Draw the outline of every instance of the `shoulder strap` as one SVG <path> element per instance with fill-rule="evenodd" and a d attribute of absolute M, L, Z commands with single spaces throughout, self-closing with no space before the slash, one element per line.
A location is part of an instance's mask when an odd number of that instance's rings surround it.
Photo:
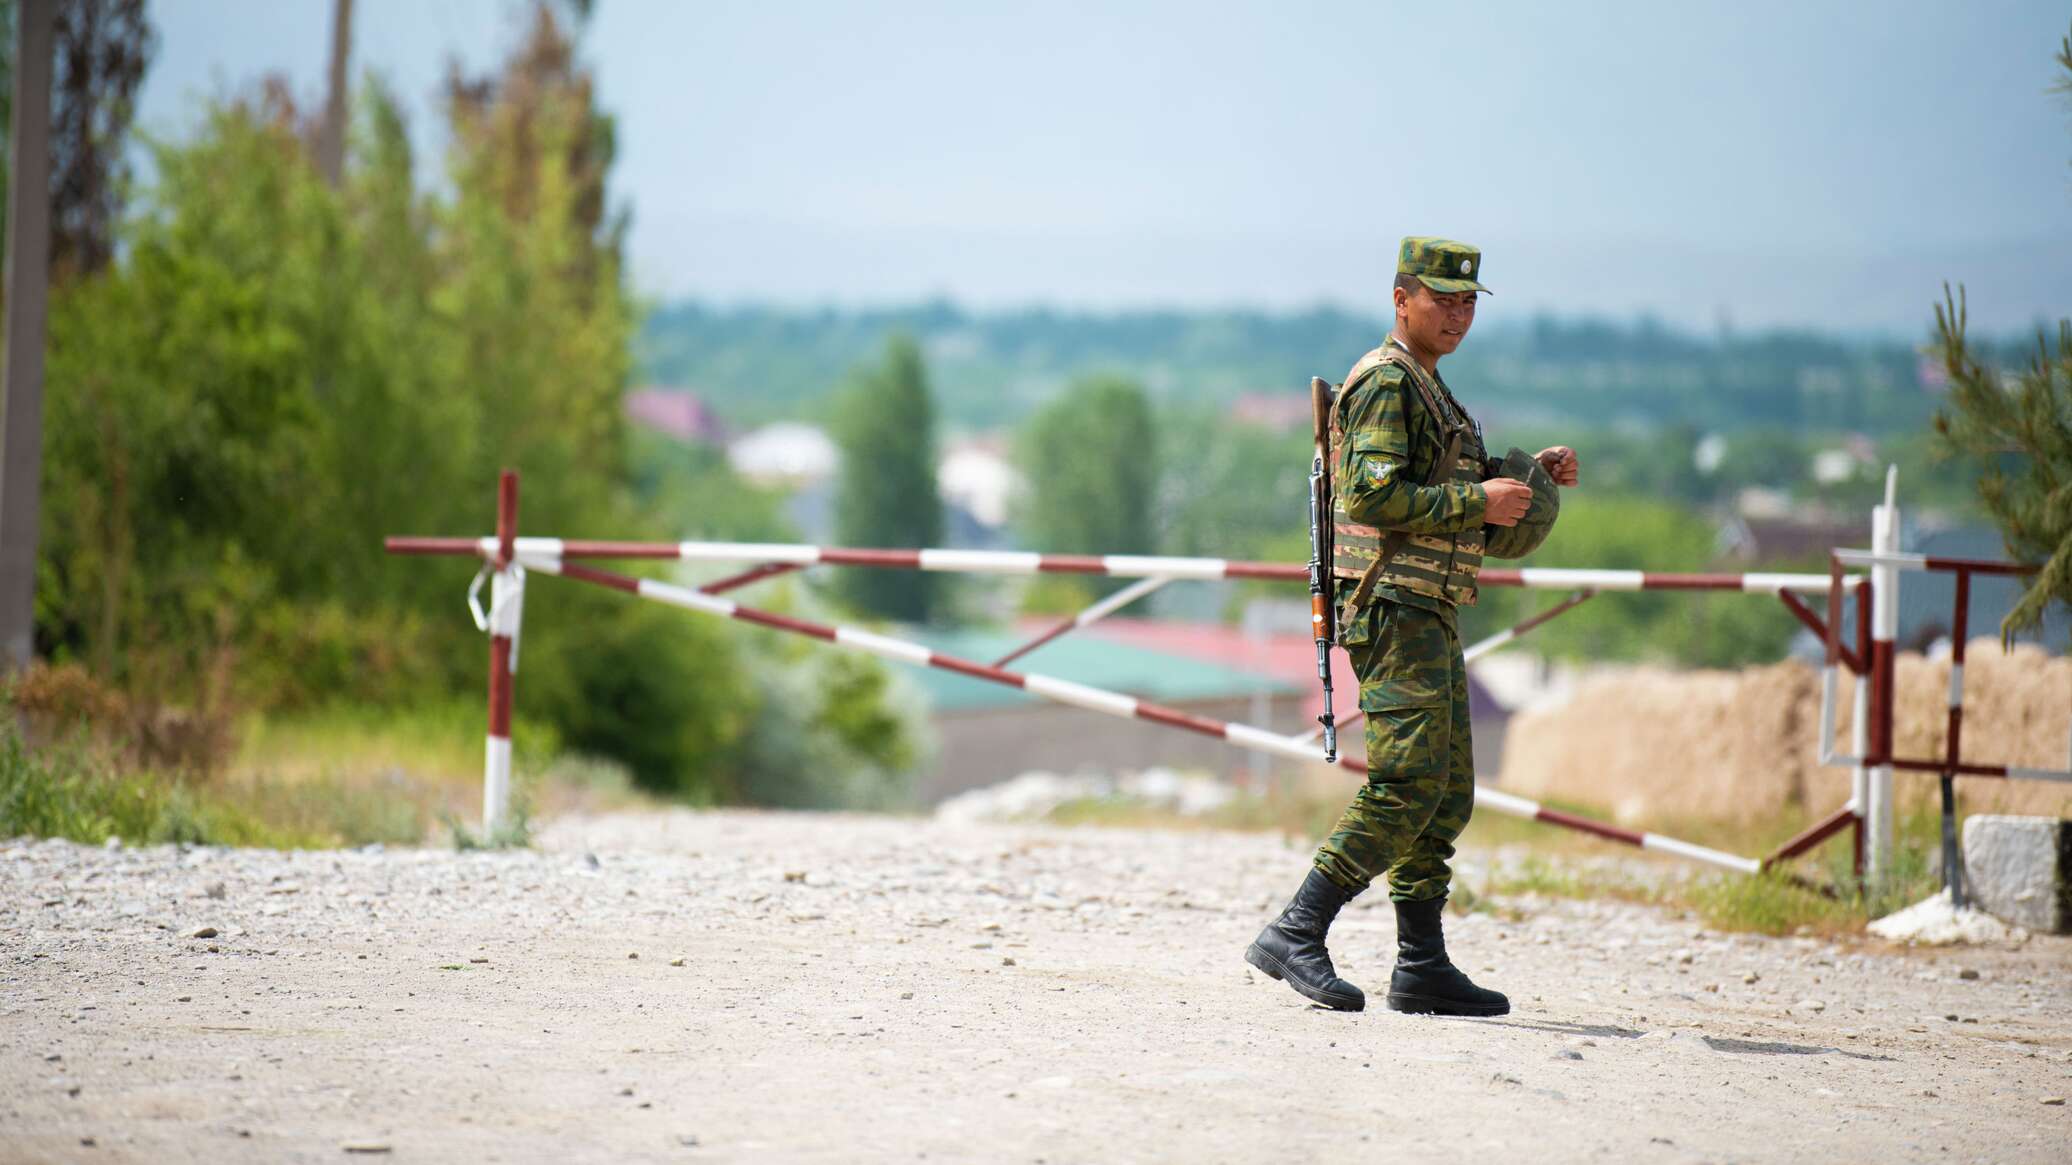
<path fill-rule="evenodd" d="M 1468 427 L 1465 418 L 1453 404 L 1451 395 L 1392 337 L 1378 352 L 1381 360 L 1394 364 L 1404 370 L 1407 379 L 1415 388 L 1417 397 L 1440 430 L 1442 442 Z"/>

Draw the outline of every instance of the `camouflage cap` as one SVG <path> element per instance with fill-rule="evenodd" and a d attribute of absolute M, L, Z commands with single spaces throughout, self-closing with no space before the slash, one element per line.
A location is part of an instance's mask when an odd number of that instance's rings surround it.
<path fill-rule="evenodd" d="M 1404 238 L 1400 246 L 1397 273 L 1415 276 L 1427 287 L 1436 292 L 1449 293 L 1464 291 L 1489 292 L 1488 288 L 1478 281 L 1481 270 L 1481 255 L 1478 249 L 1460 242 L 1440 238 L 1412 236 Z"/>

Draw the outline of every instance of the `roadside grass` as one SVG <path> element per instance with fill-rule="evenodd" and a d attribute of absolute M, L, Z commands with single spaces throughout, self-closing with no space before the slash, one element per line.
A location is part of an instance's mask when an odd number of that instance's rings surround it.
<path fill-rule="evenodd" d="M 1126 796 L 1083 798 L 1061 802 L 1044 819 L 1055 824 L 1129 828 L 1215 829 L 1245 832 L 1280 832 L 1300 837 L 1324 835 L 1344 806 L 1319 797 L 1279 795 L 1258 796 L 1246 795 L 1208 813 L 1185 815 Z"/>
<path fill-rule="evenodd" d="M 83 740 L 73 740 L 31 751 L 9 725 L 0 736 L 0 836 L 58 837 L 84 843 L 100 843 L 112 836 L 136 844 L 175 843 L 248 845 L 291 848 L 321 845 L 324 839 L 283 822 L 269 821 L 252 806 L 200 788 L 174 775 L 123 770 Z"/>
<path fill-rule="evenodd" d="M 1879 884 L 1857 886 L 1852 867 L 1852 852 L 1845 835 L 1825 847 L 1821 862 L 1802 858 L 1800 867 L 1818 867 L 1833 895 L 1820 894 L 1778 872 L 1751 877 L 1713 876 L 1692 882 L 1684 899 L 1713 927 L 1776 934 L 1807 928 L 1816 933 L 1839 933 L 1859 931 L 1863 924 L 1930 896 L 1940 886 L 1939 815 L 1931 809 L 1917 808 L 1897 819 L 1891 867 Z"/>
<path fill-rule="evenodd" d="M 253 718 L 240 729 L 240 748 L 230 766 L 231 773 L 285 785 L 332 780 L 407 792 L 424 805 L 427 820 L 466 819 L 479 813 L 483 775 L 484 715 L 478 700 L 460 700 L 401 708 L 340 705 L 289 718 Z M 636 789 L 626 768 L 611 762 L 564 751 L 552 730 L 519 718 L 513 725 L 514 802 L 530 814 L 652 806 L 654 799 Z"/>
<path fill-rule="evenodd" d="M 529 796 L 525 785 L 514 786 L 507 810 L 508 818 L 486 832 L 478 833 L 452 812 L 442 813 L 440 819 L 447 831 L 454 849 L 460 852 L 528 848 L 532 839 L 532 816 Z"/>
<path fill-rule="evenodd" d="M 552 735 L 519 727 L 514 734 L 512 823 L 486 836 L 466 824 L 480 812 L 483 737 L 481 711 L 471 702 L 392 709 L 344 705 L 288 718 L 250 718 L 239 727 L 237 749 L 220 772 L 204 773 L 141 766 L 115 743 L 80 729 L 37 747 L 26 745 L 10 719 L 0 729 L 0 838 L 26 835 L 98 843 L 112 836 L 133 844 L 179 843 L 294 848 L 447 842 L 462 850 L 529 845 L 532 816 L 542 810 L 606 809 L 652 804 L 619 765 L 562 753 Z"/>
<path fill-rule="evenodd" d="M 1492 873 L 1480 882 L 1480 893 L 1485 901 L 1494 896 L 1540 895 L 1548 897 L 1579 898 L 1612 896 L 1653 902 L 1659 899 L 1659 890 L 1629 877 L 1554 859 L 1542 853 L 1528 852 L 1517 862 L 1499 862 L 1492 867 Z"/>

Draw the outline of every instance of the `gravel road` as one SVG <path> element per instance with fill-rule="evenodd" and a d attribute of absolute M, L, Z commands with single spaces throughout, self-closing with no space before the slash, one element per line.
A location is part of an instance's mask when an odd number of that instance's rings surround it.
<path fill-rule="evenodd" d="M 673 812 L 562 819 L 544 829 L 534 852 L 285 852 L 0 842 L 0 1158 L 9 1161 L 861 1161 L 2036 1161 L 2072 1160 L 2072 940 L 2039 936 L 2013 949 L 1913 952 L 1882 945 L 1718 934 L 1651 907 L 1522 897 L 1448 924 L 1456 961 L 1515 1000 L 1512 1016 L 1483 1021 L 1321 1011 L 1242 964 L 1241 948 L 1302 875 L 1308 850 L 1265 835 L 979 825 L 831 815 Z M 1385 984 L 1394 922 L 1379 894 L 1358 900 L 1333 934 L 1342 971 L 1374 993 Z"/>

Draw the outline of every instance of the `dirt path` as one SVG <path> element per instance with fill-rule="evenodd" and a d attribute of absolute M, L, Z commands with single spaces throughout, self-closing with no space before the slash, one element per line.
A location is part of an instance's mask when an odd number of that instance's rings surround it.
<path fill-rule="evenodd" d="M 1306 853 L 1260 836 L 975 826 L 809 815 L 682 813 L 559 821 L 528 854 L 182 852 L 0 842 L 0 1158 L 9 1161 L 341 1161 L 355 1145 L 397 1160 L 857 1161 L 1686 1160 L 2064 1161 L 2072 1157 L 2072 1108 L 2043 1102 L 2072 1092 L 2072 940 L 2037 938 L 2019 949 L 1930 954 L 1712 934 L 1654 910 L 1614 904 L 1508 900 L 1524 917 L 1448 920 L 1456 959 L 1515 1000 L 1509 1018 L 1461 1020 L 1320 1012 L 1242 965 L 1239 951 L 1301 874 Z M 1386 980 L 1393 916 L 1372 894 L 1335 931 L 1342 970 L 1372 991 Z"/>

